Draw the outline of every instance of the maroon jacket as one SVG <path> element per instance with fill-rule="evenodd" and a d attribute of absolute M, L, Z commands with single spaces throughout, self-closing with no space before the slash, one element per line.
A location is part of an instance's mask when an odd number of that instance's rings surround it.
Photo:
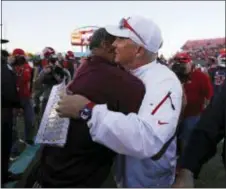
<path fill-rule="evenodd" d="M 66 144 L 64 148 L 56 147 L 46 147 L 44 148 L 41 160 L 41 176 L 39 182 L 41 182 L 44 187 L 94 187 L 100 187 L 107 177 L 110 171 L 115 153 L 107 148 L 92 141 L 86 122 L 79 119 L 77 120 L 71 119 L 70 122 L 69 130 Z M 120 69 L 114 64 L 112 64 L 99 57 L 92 57 L 87 64 L 85 64 L 79 72 L 70 88 L 71 91 L 75 94 L 80 94 L 85 96 L 99 104 L 107 103 L 109 110 L 118 111 L 127 114 L 131 112 L 138 112 L 141 103 L 145 92 L 145 88 L 142 82 L 137 78 L 129 73 Z M 125 127 L 129 127 L 129 125 L 125 125 Z"/>

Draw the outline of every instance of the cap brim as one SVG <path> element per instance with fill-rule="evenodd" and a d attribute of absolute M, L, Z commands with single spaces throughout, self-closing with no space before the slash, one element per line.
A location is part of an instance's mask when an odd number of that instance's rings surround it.
<path fill-rule="evenodd" d="M 10 40 L 3 39 L 1 39 L 1 42 L 2 44 L 10 42 L 8 41 Z"/>
<path fill-rule="evenodd" d="M 130 30 L 128 29 L 120 29 L 119 27 L 115 26 L 106 26 L 105 28 L 108 33 L 114 36 L 118 37 L 129 38 L 130 34 Z"/>

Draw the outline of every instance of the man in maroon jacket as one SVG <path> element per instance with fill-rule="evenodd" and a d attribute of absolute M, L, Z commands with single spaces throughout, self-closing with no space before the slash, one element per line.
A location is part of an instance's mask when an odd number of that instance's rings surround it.
<path fill-rule="evenodd" d="M 111 169 L 115 153 L 109 149 L 92 141 L 85 121 L 81 119 L 70 119 L 70 123 L 69 128 L 66 145 L 63 148 L 50 146 L 45 146 L 42 152 L 40 169 L 35 183 L 32 187 L 49 187 L 53 188 L 60 187 L 86 187 L 100 187 L 106 179 Z M 112 44 L 115 38 L 106 32 L 105 28 L 99 28 L 94 34 L 90 46 L 93 55 L 87 60 L 87 63 L 82 66 L 73 82 L 70 86 L 70 91 L 74 94 L 79 94 L 84 95 L 94 100 L 96 103 L 101 104 L 107 103 L 109 109 L 122 112 L 125 114 L 138 111 L 145 92 L 145 88 L 142 82 L 134 76 L 118 67 L 117 64 L 113 63 L 114 57 L 114 50 L 111 44 Z"/>

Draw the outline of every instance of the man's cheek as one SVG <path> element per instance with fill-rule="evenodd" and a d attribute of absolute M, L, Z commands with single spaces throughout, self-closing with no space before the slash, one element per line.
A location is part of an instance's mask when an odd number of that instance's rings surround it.
<path fill-rule="evenodd" d="M 120 55 L 117 53 L 115 56 L 115 62 L 120 62 Z"/>

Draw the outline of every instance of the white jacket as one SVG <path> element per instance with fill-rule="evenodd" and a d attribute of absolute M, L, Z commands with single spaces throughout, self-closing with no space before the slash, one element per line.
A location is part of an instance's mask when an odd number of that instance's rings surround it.
<path fill-rule="evenodd" d="M 165 66 L 153 61 L 153 62 L 138 68 L 131 73 L 141 79 L 145 85 L 146 91 L 145 95 L 139 110 L 138 114 L 132 113 L 125 115 L 123 113 L 110 111 L 108 110 L 106 105 L 96 105 L 93 109 L 92 116 L 88 123 L 90 129 L 90 133 L 93 140 L 94 141 L 104 145 L 118 153 L 142 159 L 145 158 L 151 157 L 160 151 L 163 145 L 172 137 L 175 132 L 181 110 L 182 102 L 182 88 L 181 84 L 173 72 Z M 170 148 L 167 150 L 171 150 L 170 154 L 176 154 L 176 144 L 174 149 Z M 171 95 L 161 104 L 162 99 L 163 100 L 170 91 Z M 158 108 L 159 104 L 162 105 Z"/>

